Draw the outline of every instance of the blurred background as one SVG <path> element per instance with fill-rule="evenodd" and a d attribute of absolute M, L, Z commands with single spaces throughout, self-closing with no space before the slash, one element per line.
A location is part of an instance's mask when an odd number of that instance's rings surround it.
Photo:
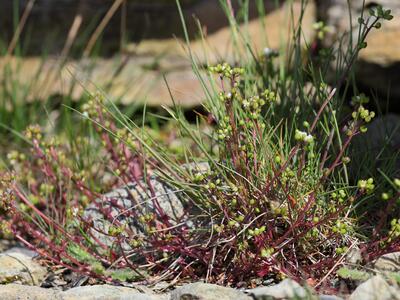
<path fill-rule="evenodd" d="M 0 132 L 8 138 L 11 131 L 21 132 L 29 123 L 37 122 L 53 130 L 69 126 L 62 106 L 79 108 L 89 91 L 102 90 L 130 116 L 142 111 L 144 103 L 157 112 L 162 105 L 180 104 L 188 111 L 201 105 L 204 97 L 202 87 L 193 73 L 185 41 L 181 17 L 175 0 L 1 0 L 0 16 Z M 354 0 L 348 5 L 347 0 L 281 0 L 237 0 L 228 2 L 215 0 L 180 0 L 181 10 L 191 42 L 191 50 L 198 63 L 204 66 L 224 61 L 234 64 L 240 60 L 231 38 L 232 34 L 227 17 L 233 10 L 242 30 L 248 33 L 250 45 L 257 56 L 269 49 L 283 54 L 291 32 L 301 16 L 305 51 L 315 51 L 326 45 L 332 45 L 345 34 L 350 35 L 350 28 L 357 28 L 357 18 L 364 11 L 379 4 L 392 10 L 394 19 L 369 35 L 367 49 L 362 51 L 356 66 L 356 79 L 360 89 L 368 95 L 372 95 L 381 112 L 399 112 L 400 90 L 400 0 L 382 0 L 370 1 Z M 322 25 L 323 34 L 318 35 Z M 331 68 L 335 68 L 334 57 Z"/>

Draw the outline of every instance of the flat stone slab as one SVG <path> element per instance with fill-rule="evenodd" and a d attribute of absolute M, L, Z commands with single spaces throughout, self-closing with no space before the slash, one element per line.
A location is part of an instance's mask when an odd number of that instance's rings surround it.
<path fill-rule="evenodd" d="M 161 295 L 141 293 L 134 289 L 130 288 L 107 285 L 99 285 L 78 287 L 65 291 L 61 291 L 54 289 L 49 289 L 32 286 L 21 285 L 17 284 L 10 284 L 6 285 L 0 286 L 0 300 L 77 300 L 169 300 L 168 295 Z"/>
<path fill-rule="evenodd" d="M 231 299 L 240 300 L 249 300 L 254 299 L 249 296 L 237 290 L 212 284 L 198 282 L 196 283 L 188 284 L 177 289 L 172 292 L 170 300 L 216 300 L 214 299 L 223 300 L 233 300 Z"/>
<path fill-rule="evenodd" d="M 185 107 L 193 107 L 204 103 L 205 95 L 202 84 L 193 71 L 184 40 L 166 39 L 163 40 L 146 40 L 138 44 L 128 46 L 127 55 L 116 55 L 110 58 L 83 59 L 71 60 L 64 62 L 56 57 L 49 57 L 44 60 L 40 57 L 27 57 L 22 59 L 14 57 L 8 57 L 0 58 L 0 70 L 6 66 L 10 68 L 14 81 L 30 90 L 27 95 L 21 94 L 21 101 L 45 100 L 54 95 L 70 96 L 75 100 L 79 99 L 88 92 L 104 91 L 109 99 L 127 105 L 136 104 L 140 105 L 159 106 L 164 105 L 171 106 L 175 103 Z M 288 43 L 291 39 L 289 35 L 292 21 L 290 5 L 284 4 L 266 15 L 262 23 L 258 18 L 249 21 L 247 25 L 240 24 L 241 31 L 248 33 L 254 53 L 261 56 L 265 47 L 277 50 L 287 47 Z M 236 44 L 232 38 L 232 33 L 230 27 L 225 27 L 205 37 L 205 42 L 198 40 L 191 43 L 192 55 L 200 65 L 216 64 L 222 60 L 232 64 L 236 61 L 235 54 L 248 52 L 247 46 L 242 43 Z M 315 21 L 315 4 L 310 0 L 304 13 L 302 26 L 303 30 L 302 41 L 311 42 L 314 35 L 312 25 Z M 299 1 L 294 1 L 293 6 L 293 18 L 296 22 L 300 17 L 302 6 Z M 201 70 L 201 75 L 207 83 L 206 73 Z"/>
<path fill-rule="evenodd" d="M 14 283 L 13 282 L 30 285 L 40 285 L 42 281 L 43 281 L 47 274 L 47 269 L 34 260 L 33 260 L 31 255 L 27 255 L 26 253 L 13 251 L 9 251 L 6 253 L 0 254 L 0 284 Z"/>
<path fill-rule="evenodd" d="M 64 292 L 59 293 L 60 299 L 65 300 L 123 300 L 121 299 L 130 300 L 167 300 L 167 297 L 163 295 L 152 295 L 141 293 L 133 289 L 125 287 L 121 287 L 106 285 L 96 285 L 92 286 L 87 286 L 79 287 L 68 290 Z"/>
<path fill-rule="evenodd" d="M 255 288 L 247 291 L 251 296 L 252 294 L 253 299 L 261 300 L 266 299 L 293 299 L 291 298 L 298 299 L 302 299 L 307 297 L 307 291 L 295 281 L 290 279 L 286 279 L 279 283 L 279 284 L 268 286 Z"/>
<path fill-rule="evenodd" d="M 379 275 L 377 275 L 358 286 L 354 292 L 353 292 L 348 300 L 400 300 L 400 288 L 393 286 L 389 285 L 383 277 Z"/>
<path fill-rule="evenodd" d="M 15 284 L 4 285 L 0 286 L 0 300 L 51 300 L 60 300 L 59 293 L 60 292 L 50 289 L 41 288 L 36 286 L 30 286 Z"/>
<path fill-rule="evenodd" d="M 392 252 L 394 253 L 389 253 L 384 255 L 380 257 L 374 262 L 372 266 L 376 269 L 380 271 L 399 272 L 400 272 L 400 252 Z"/>

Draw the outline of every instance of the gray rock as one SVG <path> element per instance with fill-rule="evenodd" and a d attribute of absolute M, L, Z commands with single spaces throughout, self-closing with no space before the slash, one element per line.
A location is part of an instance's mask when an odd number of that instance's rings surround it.
<path fill-rule="evenodd" d="M 91 1 L 63 0 L 52 1 L 46 0 L 41 0 L 36 2 L 30 14 L 27 26 L 31 29 L 22 32 L 22 39 L 29 35 L 30 42 L 24 48 L 29 54 L 60 53 L 71 25 L 78 10 L 82 20 L 82 30 L 97 26 L 107 12 L 114 1 L 106 0 L 89 0 Z M 175 1 L 169 0 L 129 0 L 126 4 L 126 29 L 128 41 L 137 43 L 144 38 L 158 39 L 174 36 L 182 36 L 182 24 Z M 211 33 L 229 24 L 226 15 L 219 2 L 215 0 L 181 0 L 181 4 L 186 26 L 190 36 L 196 36 L 199 32 L 197 20 L 207 28 L 206 32 Z M 108 23 L 101 37 L 105 44 L 100 48 L 108 53 L 117 51 L 120 47 L 120 37 L 121 31 L 120 18 L 114 17 Z M 1 1 L 2 6 L 0 12 L 0 26 L 5 36 L 12 36 L 13 32 L 12 21 L 13 1 Z M 250 20 L 258 16 L 257 7 L 254 1 L 249 1 L 248 11 Z M 266 6 L 265 10 L 268 14 L 279 7 L 274 1 L 264 0 Z M 239 1 L 232 1 L 232 5 L 235 11 L 239 10 Z M 22 12 L 27 6 L 27 1 L 22 1 L 20 7 Z M 51 40 L 44 39 L 43 32 L 51 36 Z M 51 45 L 44 41 L 51 41 Z M 99 17 L 93 20 L 93 16 Z"/>
<path fill-rule="evenodd" d="M 15 252 L 9 252 L 0 254 L 0 284 L 13 283 L 11 282 L 32 285 L 40 285 L 46 276 L 47 272 L 46 268 L 42 266 L 31 257 L 23 253 Z"/>
<path fill-rule="evenodd" d="M 64 300 L 129 300 L 166 300 L 168 296 L 164 295 L 154 295 L 141 293 L 133 289 L 125 287 L 120 287 L 108 285 L 96 285 L 92 286 L 86 286 L 74 288 L 61 293 L 61 299 Z"/>
<path fill-rule="evenodd" d="M 252 298 L 237 290 L 229 288 L 211 284 L 201 283 L 196 283 L 188 284 L 177 289 L 172 292 L 170 300 L 216 300 L 214 299 L 223 300 L 233 300 L 231 299 L 240 300 L 251 300 Z"/>
<path fill-rule="evenodd" d="M 34 286 L 29 286 L 17 284 L 9 284 L 7 285 L 0 286 L 0 300 L 57 300 L 61 300 L 60 292 L 55 290 L 42 288 Z"/>
<path fill-rule="evenodd" d="M 349 32 L 352 33 L 354 44 L 357 40 L 358 30 L 358 23 L 357 19 L 364 13 L 364 18 L 369 17 L 368 9 L 378 5 L 382 5 L 384 9 L 390 9 L 394 18 L 390 21 L 383 21 L 381 30 L 372 30 L 367 39 L 368 47 L 360 52 L 359 58 L 356 64 L 356 78 L 363 84 L 374 89 L 384 95 L 390 92 L 390 96 L 394 97 L 392 106 L 395 108 L 396 102 L 400 94 L 400 71 L 400 54 L 398 50 L 400 46 L 400 39 L 397 38 L 400 32 L 400 1 L 396 0 L 365 0 L 365 6 L 363 9 L 363 4 L 364 0 L 321 0 L 317 2 L 319 18 L 331 28 L 325 39 L 326 46 L 330 46 L 334 41 L 338 41 L 345 35 L 344 41 L 341 41 L 345 47 L 349 41 Z M 352 19 L 350 24 L 349 13 Z"/>
<path fill-rule="evenodd" d="M 394 150 L 399 149 L 400 145 L 400 116 L 393 114 L 389 114 L 377 118 L 368 126 L 368 130 L 366 134 L 367 137 L 370 142 L 369 143 L 372 150 L 380 150 L 384 144 L 385 145 Z"/>
<path fill-rule="evenodd" d="M 3 252 L 6 254 L 13 253 L 20 253 L 26 255 L 28 257 L 33 258 L 37 256 L 38 254 L 36 252 L 23 247 L 13 247 Z"/>
<path fill-rule="evenodd" d="M 348 253 L 346 256 L 346 263 L 353 264 L 358 264 L 362 262 L 362 257 L 360 249 L 357 247 L 353 247 Z"/>
<path fill-rule="evenodd" d="M 11 240 L 4 239 L 0 239 L 0 253 L 1 253 L 7 250 L 8 249 L 12 248 L 15 244 L 15 241 Z"/>
<path fill-rule="evenodd" d="M 381 275 L 377 275 L 358 286 L 357 288 L 350 296 L 349 300 L 400 300 L 400 288 L 398 287 L 390 286 Z"/>
<path fill-rule="evenodd" d="M 384 255 L 380 257 L 375 261 L 373 263 L 372 267 L 380 271 L 399 272 L 400 272 L 400 252 L 392 252 L 394 253 L 389 253 Z"/>
<path fill-rule="evenodd" d="M 296 297 L 302 299 L 308 296 L 307 291 L 296 282 L 290 279 L 286 279 L 279 283 L 280 284 L 264 287 L 260 287 L 253 289 L 247 291 L 256 299 L 260 300 L 272 298 L 283 299 L 290 298 L 294 298 Z"/>
<path fill-rule="evenodd" d="M 178 197 L 179 192 L 173 189 L 153 175 L 148 185 L 143 181 L 136 183 L 129 183 L 124 187 L 112 191 L 97 199 L 85 209 L 83 217 L 87 220 L 93 221 L 93 227 L 97 229 L 92 231 L 94 236 L 106 245 L 111 246 L 116 238 L 100 232 L 108 233 L 111 223 L 127 225 L 133 233 L 140 235 L 145 233 L 143 227 L 139 221 L 131 215 L 133 210 L 143 213 L 155 213 L 154 203 L 155 199 L 151 195 L 149 185 L 153 188 L 158 203 L 165 214 L 169 217 L 171 222 L 177 221 L 184 215 L 184 209 L 182 197 Z M 109 210 L 109 214 L 113 219 L 105 219 L 105 215 L 101 212 Z M 130 246 L 125 243 L 121 245 L 126 251 L 130 251 Z M 115 201 L 116 205 L 111 204 Z"/>
<path fill-rule="evenodd" d="M 377 118 L 376 118 L 367 126 L 368 130 L 366 133 L 356 136 L 353 142 L 353 154 L 355 157 L 361 159 L 352 159 L 355 166 L 361 167 L 364 162 L 361 158 L 364 158 L 366 152 L 368 155 L 368 159 L 376 163 L 376 167 L 387 164 L 385 163 L 392 164 L 393 162 L 395 170 L 400 168 L 400 155 L 397 156 L 396 161 L 391 162 L 387 160 L 392 158 L 394 153 L 399 153 L 400 147 L 400 115 L 388 114 Z"/>
<path fill-rule="evenodd" d="M 99 285 L 79 287 L 68 290 L 63 292 L 55 289 L 47 289 L 34 286 L 30 286 L 15 284 L 7 284 L 9 285 L 0 286 L 0 300 L 54 300 L 166 300 L 169 298 L 167 294 L 161 295 L 157 295 L 149 293 L 142 293 L 134 289 L 125 287 L 120 287 L 108 285 Z"/>
<path fill-rule="evenodd" d="M 345 300 L 342 298 L 337 296 L 331 295 L 320 295 L 319 298 L 319 300 Z"/>

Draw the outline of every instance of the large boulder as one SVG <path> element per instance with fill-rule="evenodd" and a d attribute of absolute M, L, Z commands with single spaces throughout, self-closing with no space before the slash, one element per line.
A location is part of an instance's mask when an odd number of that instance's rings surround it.
<path fill-rule="evenodd" d="M 241 292 L 237 290 L 231 288 L 219 286 L 217 285 L 198 282 L 185 285 L 173 291 L 170 298 L 172 300 L 215 300 L 213 299 L 226 300 L 234 299 L 241 300 L 251 300 L 252 298 Z"/>
<path fill-rule="evenodd" d="M 38 57 L 32 57 L 21 59 L 14 57 L 6 57 L 0 58 L 0 71 L 7 66 L 13 75 L 13 79 L 28 90 L 27 95 L 23 87 L 19 91 L 22 101 L 45 100 L 54 95 L 70 95 L 74 99 L 79 99 L 87 91 L 93 92 L 102 89 L 111 100 L 129 105 L 146 103 L 150 106 L 171 105 L 175 103 L 188 107 L 199 105 L 203 102 L 205 95 L 201 82 L 194 74 L 187 52 L 182 45 L 185 41 L 173 39 L 151 40 L 142 41 L 138 44 L 132 42 L 125 48 L 127 55 L 93 59 L 86 58 L 66 61 L 53 57 L 44 60 Z M 249 20 L 247 25 L 240 25 L 239 30 L 248 33 L 250 43 L 256 55 L 261 55 L 265 46 L 276 50 L 283 49 L 282 53 L 290 40 L 291 28 L 297 25 L 302 12 L 302 6 L 301 1 L 295 0 L 276 7 L 267 6 L 266 16 L 261 20 L 256 18 Z M 242 46 L 239 50 L 233 39 L 230 27 L 222 27 L 212 33 L 208 31 L 205 40 L 194 40 L 191 45 L 192 52 L 200 65 L 214 64 L 221 61 L 235 62 L 235 53 L 248 51 Z M 309 1 L 302 18 L 303 38 L 304 44 L 308 44 L 312 41 L 314 31 L 311 26 L 315 21 L 315 6 L 313 1 Z M 12 89 L 13 80 L 5 80 L 5 85 Z M 224 15 L 214 18 L 228 20 Z M 205 25 L 209 26 L 209 21 L 205 20 Z M 1 81 L 4 75 L 0 74 Z M 223 10 L 218 6 L 219 12 Z"/>
<path fill-rule="evenodd" d="M 355 137 L 352 144 L 353 167 L 356 170 L 360 168 L 362 169 L 366 159 L 373 163 L 367 164 L 368 165 L 374 165 L 375 168 L 381 168 L 386 165 L 389 166 L 393 165 L 393 170 L 397 170 L 396 176 L 398 176 L 400 168 L 400 116 L 395 114 L 387 114 L 387 115 L 376 117 L 371 123 L 367 125 L 368 131 Z"/>
<path fill-rule="evenodd" d="M 262 287 L 258 287 L 248 291 L 252 296 L 253 298 L 258 300 L 269 299 L 306 299 L 307 296 L 311 297 L 311 295 L 308 295 L 307 291 L 301 286 L 296 282 L 290 279 L 286 279 L 278 284 L 269 286 Z"/>
<path fill-rule="evenodd" d="M 374 300 L 378 299 L 383 300 L 400 300 L 400 290 L 398 286 L 393 286 L 389 285 L 385 279 L 381 275 L 377 275 L 358 286 L 356 289 L 350 296 L 349 300 Z"/>
<path fill-rule="evenodd" d="M 61 291 L 58 289 L 49 289 L 16 284 L 9 284 L 4 286 L 0 286 L 0 300 L 55 300 L 133 300 L 166 300 L 170 298 L 165 294 L 155 294 L 151 292 L 140 292 L 133 288 L 108 285 L 104 285 L 82 286 L 73 288 L 65 291 Z"/>
<path fill-rule="evenodd" d="M 5 253 L 0 254 L 0 284 L 17 283 L 29 285 L 40 285 L 46 277 L 47 273 L 47 269 L 39 264 L 37 261 L 35 261 L 28 251 L 19 251 L 14 249 Z"/>
<path fill-rule="evenodd" d="M 359 59 L 356 64 L 356 77 L 359 82 L 367 88 L 371 88 L 377 91 L 382 95 L 389 93 L 395 99 L 390 103 L 394 106 L 396 101 L 400 96 L 400 22 L 400 1 L 396 0 L 366 0 L 363 8 L 363 0 L 319 0 L 317 3 L 319 18 L 327 25 L 331 28 L 325 40 L 326 45 L 330 45 L 332 41 L 340 39 L 344 35 L 352 35 L 354 41 L 357 41 L 358 29 L 358 19 L 363 11 L 366 18 L 369 14 L 369 9 L 381 4 L 384 9 L 391 9 L 394 18 L 390 21 L 386 21 L 382 22 L 382 26 L 380 30 L 373 29 L 368 36 L 367 41 L 368 46 L 360 52 Z M 345 43 L 349 39 L 344 39 Z"/>
<path fill-rule="evenodd" d="M 26 25 L 27 30 L 22 31 L 22 39 L 24 46 L 24 50 L 31 54 L 56 53 L 63 48 L 72 24 L 80 24 L 76 42 L 80 47 L 84 47 L 88 37 L 92 34 L 103 19 L 107 16 L 106 26 L 102 32 L 102 45 L 101 50 L 105 53 L 110 53 L 120 49 L 121 40 L 136 41 L 152 38 L 170 38 L 174 35 L 182 37 L 183 33 L 181 20 L 175 0 L 127 0 L 123 1 L 107 0 L 36 0 L 29 14 Z M 207 26 L 207 30 L 210 34 L 229 24 L 220 5 L 219 1 L 211 0 L 181 0 L 182 11 L 190 35 L 194 36 L 198 33 L 197 19 Z M 1 0 L 0 25 L 3 37 L 11 41 L 15 27 L 14 23 L 17 10 L 21 16 L 30 1 L 26 0 Z M 275 1 L 263 0 L 268 11 L 273 10 L 282 0 Z M 251 18 L 257 16 L 257 7 L 255 1 L 250 1 L 249 12 Z M 232 0 L 233 9 L 238 9 L 240 1 Z M 27 39 L 30 43 L 24 43 Z"/>
<path fill-rule="evenodd" d="M 63 299 L 59 296 L 60 292 L 56 290 L 52 289 L 47 289 L 35 286 L 31 286 L 18 284 L 9 284 L 0 286 L 0 300 L 50 300 L 48 299 L 57 300 Z"/>
<path fill-rule="evenodd" d="M 373 262 L 372 267 L 380 271 L 399 272 L 400 272 L 400 252 L 392 252 L 394 253 L 389 253 L 382 256 Z"/>

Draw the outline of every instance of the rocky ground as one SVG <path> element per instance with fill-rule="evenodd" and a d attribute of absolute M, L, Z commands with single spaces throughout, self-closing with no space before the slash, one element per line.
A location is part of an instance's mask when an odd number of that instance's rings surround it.
<path fill-rule="evenodd" d="M 324 294 L 315 295 L 308 289 L 289 279 L 269 286 L 267 282 L 259 282 L 255 289 L 235 289 L 198 282 L 172 287 L 167 283 L 161 283 L 150 287 L 128 284 L 117 286 L 103 284 L 87 277 L 74 274 L 65 269 L 47 269 L 34 253 L 11 242 L 0 241 L 0 300 L 25 299 L 135 299 L 140 300 L 185 299 L 189 300 L 228 299 L 287 299 L 291 298 L 331 300 L 338 299 L 364 300 L 375 299 L 400 299 L 400 252 L 385 255 L 369 266 L 367 272 L 349 272 L 335 283 L 341 292 L 337 296 Z M 178 103 L 188 106 L 198 105 L 202 102 L 203 94 L 199 81 L 193 74 L 190 63 L 180 44 L 174 39 L 154 41 L 150 40 L 128 46 L 125 55 L 112 58 L 100 58 L 95 61 L 83 60 L 72 60 L 61 64 L 59 59 L 48 59 L 43 66 L 41 58 L 35 57 L 13 62 L 14 58 L 7 58 L 7 62 L 19 69 L 18 81 L 35 86 L 29 96 L 33 99 L 46 99 L 51 96 L 71 92 L 75 98 L 79 98 L 84 91 L 76 80 L 88 89 L 102 87 L 112 99 L 118 99 L 127 104 L 140 100 L 146 100 L 150 105 L 171 104 L 171 98 L 163 77 L 165 75 L 174 98 Z M 391 93 L 395 104 L 400 94 L 399 76 L 400 56 L 399 48 L 400 22 L 400 5 L 398 0 L 365 0 L 367 6 L 382 4 L 386 8 L 391 8 L 395 17 L 391 22 L 386 22 L 381 30 L 373 32 L 368 40 L 368 48 L 362 51 L 357 66 L 357 78 L 362 84 L 382 94 Z M 347 31 L 350 24 L 345 23 L 348 8 L 355 19 L 361 11 L 362 0 L 353 0 L 349 9 L 346 0 L 319 0 L 315 6 L 311 5 L 305 16 L 304 26 L 308 44 L 313 38 L 312 24 L 317 20 L 322 20 L 331 27 L 325 43 Z M 221 57 L 228 61 L 232 58 L 229 56 L 231 44 L 229 28 L 221 28 L 208 35 L 206 47 L 211 57 L 204 57 L 202 43 L 193 43 L 193 50 L 202 64 L 214 63 Z M 400 118 L 395 115 L 389 115 L 374 122 L 368 133 L 369 150 L 377 152 L 376 147 L 387 141 L 389 136 L 394 136 L 389 146 L 391 150 L 399 149 Z M 281 8 L 268 14 L 265 19 L 269 48 L 278 49 L 282 29 L 286 30 L 287 26 L 273 26 L 287 21 L 287 8 L 284 4 Z M 249 22 L 249 30 L 255 49 L 262 52 L 263 45 L 258 20 Z M 0 58 L 0 69 L 5 62 L 4 58 Z M 42 75 L 37 76 L 39 68 L 43 70 Z M 295 14 L 299 14 L 298 5 L 295 9 Z M 355 266 L 349 264 L 348 267 L 351 271 Z M 353 24 L 358 24 L 354 18 Z M 73 85 L 77 86 L 71 91 Z"/>
<path fill-rule="evenodd" d="M 324 294 L 323 291 L 318 294 L 290 279 L 286 279 L 277 284 L 268 285 L 268 281 L 260 282 L 258 287 L 250 289 L 245 288 L 235 289 L 201 282 L 172 285 L 166 282 L 161 282 L 151 286 L 144 286 L 130 283 L 115 285 L 103 284 L 85 276 L 79 276 L 64 269 L 48 270 L 37 257 L 35 253 L 22 247 L 15 246 L 0 253 L 0 300 L 26 299 L 83 300 L 113 300 L 131 299 L 140 300 L 208 300 L 217 299 L 222 300 L 235 299 L 239 300 L 288 299 L 307 299 L 338 300 L 342 299 L 359 300 L 379 299 L 383 300 L 400 299 L 400 252 L 385 255 L 378 259 L 367 268 L 359 269 L 349 262 L 358 255 L 353 253 L 348 260 L 348 272 L 337 280 L 339 295 Z M 11 246 L 2 241 L 3 248 Z"/>
<path fill-rule="evenodd" d="M 135 299 L 139 300 L 186 299 L 200 300 L 217 299 L 290 299 L 296 296 L 300 299 L 319 299 L 330 300 L 349 299 L 353 300 L 384 299 L 400 299 L 400 252 L 388 254 L 383 256 L 367 267 L 358 266 L 361 257 L 357 251 L 348 256 L 346 267 L 335 281 L 330 283 L 339 291 L 339 295 L 324 295 L 322 290 L 319 295 L 291 280 L 287 279 L 279 283 L 260 280 L 240 289 L 235 289 L 198 282 L 178 285 L 173 285 L 163 281 L 153 286 L 142 286 L 130 283 L 118 283 L 118 286 L 108 285 L 88 277 L 75 274 L 64 268 L 45 268 L 45 262 L 39 259 L 35 253 L 19 246 L 13 241 L 0 241 L 0 300 L 25 299 L 94 299 Z M 381 145 L 389 142 L 387 151 L 396 151 L 400 142 L 400 120 L 398 116 L 389 114 L 373 121 L 369 126 L 366 139 L 356 140 L 355 151 L 367 149 L 375 158 L 381 150 Z M 396 164 L 400 165 L 399 159 Z"/>

